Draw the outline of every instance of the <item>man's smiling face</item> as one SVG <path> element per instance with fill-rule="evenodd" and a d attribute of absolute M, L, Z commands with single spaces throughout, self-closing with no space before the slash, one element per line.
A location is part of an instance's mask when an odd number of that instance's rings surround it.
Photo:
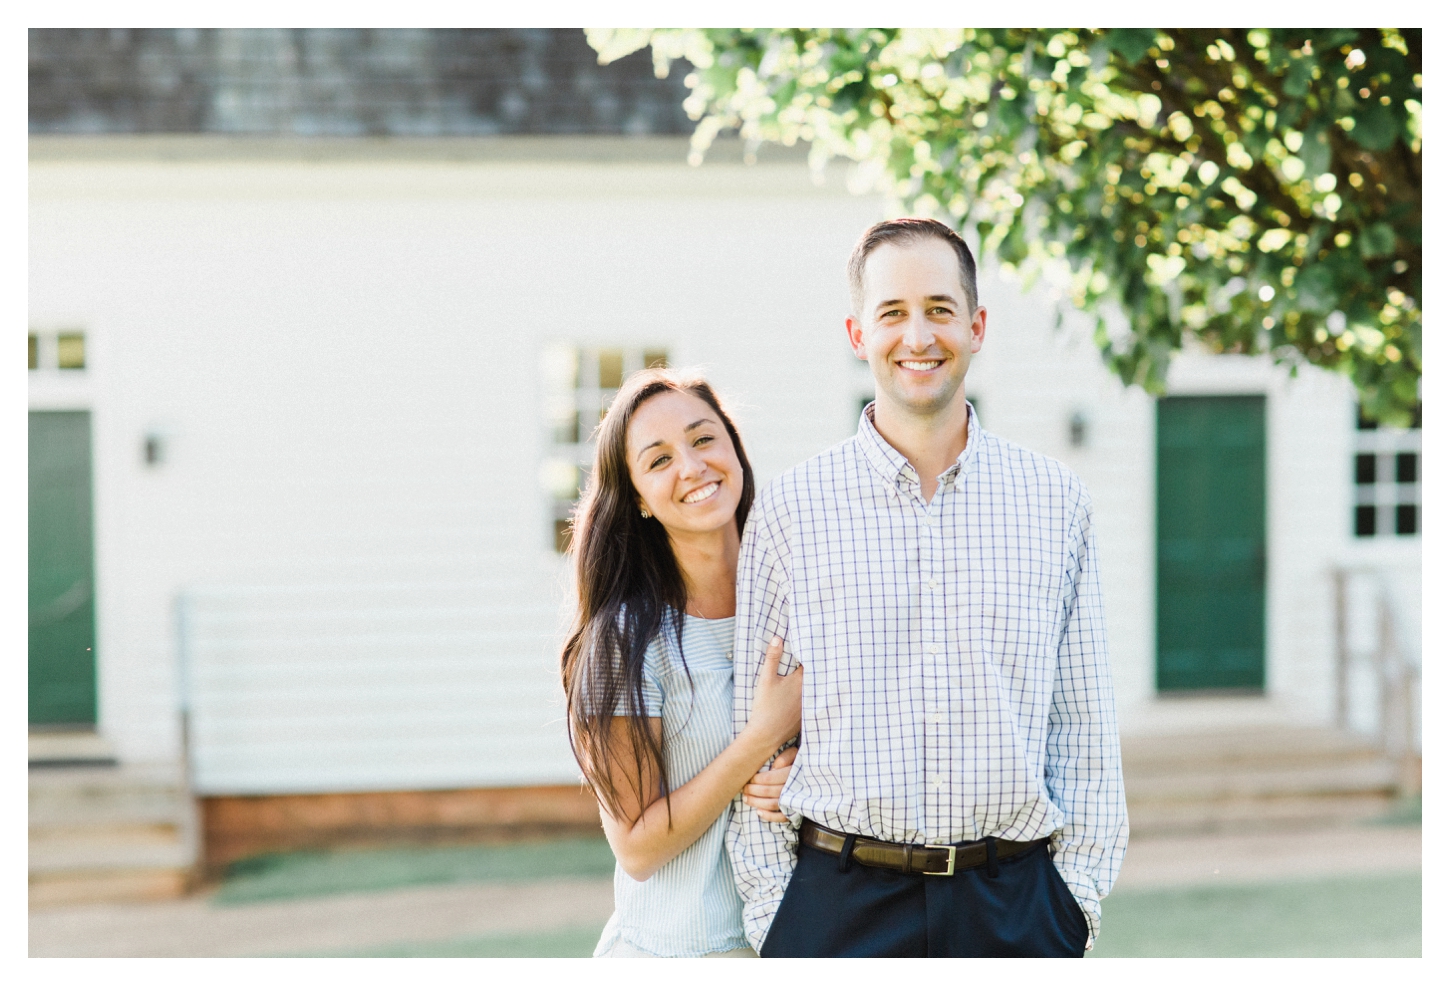
<path fill-rule="evenodd" d="M 886 242 L 870 253 L 864 264 L 859 311 L 847 319 L 848 338 L 857 357 L 868 361 L 875 379 L 877 400 L 908 416 L 933 417 L 954 403 L 964 401 L 963 383 L 972 355 L 980 350 L 985 332 L 986 309 L 970 307 L 955 249 L 941 239 L 930 237 L 899 244 Z"/>

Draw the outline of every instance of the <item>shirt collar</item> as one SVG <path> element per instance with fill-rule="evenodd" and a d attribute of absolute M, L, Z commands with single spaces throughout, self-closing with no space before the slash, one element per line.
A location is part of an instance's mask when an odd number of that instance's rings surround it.
<path fill-rule="evenodd" d="M 906 458 L 886 441 L 874 427 L 874 402 L 862 409 L 856 440 L 872 469 L 889 485 L 901 489 L 918 484 L 918 477 Z M 940 484 L 954 485 L 957 490 L 964 490 L 968 467 L 981 443 L 981 428 L 974 408 L 968 400 L 968 440 L 966 446 L 952 465 L 938 477 Z"/>

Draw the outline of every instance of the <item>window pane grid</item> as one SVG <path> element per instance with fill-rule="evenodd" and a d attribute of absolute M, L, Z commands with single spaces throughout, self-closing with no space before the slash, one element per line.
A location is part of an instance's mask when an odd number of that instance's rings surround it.
<path fill-rule="evenodd" d="M 1361 412 L 1354 435 L 1352 528 L 1355 537 L 1390 537 L 1418 535 L 1421 524 L 1420 469 L 1421 435 L 1418 414 L 1410 428 L 1390 428 L 1367 421 Z"/>
<path fill-rule="evenodd" d="M 71 328 L 58 331 L 29 331 L 28 336 L 28 370 L 49 373 L 56 371 L 65 371 L 68 376 L 87 369 L 87 342 L 85 330 Z"/>
<path fill-rule="evenodd" d="M 626 378 L 643 367 L 668 366 L 668 352 L 664 347 L 584 346 L 562 344 L 546 347 L 543 360 L 545 430 L 547 434 L 546 456 L 540 470 L 540 482 L 549 501 L 549 542 L 558 554 L 567 551 L 572 534 L 573 515 L 583 490 L 587 488 L 589 471 L 593 460 L 597 429 Z"/>

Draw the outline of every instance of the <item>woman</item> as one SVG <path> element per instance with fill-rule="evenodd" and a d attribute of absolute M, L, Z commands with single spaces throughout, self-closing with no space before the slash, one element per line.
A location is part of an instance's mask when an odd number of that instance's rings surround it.
<path fill-rule="evenodd" d="M 774 754 L 799 731 L 801 677 L 776 674 L 782 644 L 773 642 L 748 724 L 737 737 L 732 726 L 735 579 L 740 537 L 753 497 L 753 477 L 736 429 L 705 380 L 666 370 L 645 370 L 627 379 L 599 427 L 593 476 L 576 515 L 574 541 L 579 609 L 561 658 L 571 743 L 587 781 L 600 802 L 604 830 L 617 859 L 614 912 L 595 951 L 596 956 L 753 956 L 743 932 L 741 909 L 724 843 L 732 799 L 743 790 L 746 803 L 772 821 L 785 821 L 776 801 L 795 753 L 791 749 L 758 775 Z"/>

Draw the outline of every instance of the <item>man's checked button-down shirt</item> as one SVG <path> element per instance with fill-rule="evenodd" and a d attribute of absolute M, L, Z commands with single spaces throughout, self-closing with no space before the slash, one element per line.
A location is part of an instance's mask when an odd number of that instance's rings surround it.
<path fill-rule="evenodd" d="M 1078 478 L 1063 465 L 982 431 L 969 404 L 969 442 L 927 503 L 911 465 L 874 428 L 874 405 L 863 412 L 857 435 L 783 474 L 761 492 L 744 533 L 738 573 L 734 718 L 737 732 L 746 722 L 762 657 L 773 634 L 786 639 L 785 668 L 805 664 L 801 749 L 779 803 L 793 824 L 763 823 L 753 810 L 735 810 L 727 841 L 744 905 L 744 930 L 759 950 L 794 869 L 797 831 L 804 817 L 833 829 L 894 842 L 946 844 L 993 836 L 1016 841 L 1052 836 L 1055 864 L 1089 919 L 1090 943 L 1097 933 L 1101 905 L 1121 866 L 1128 830 L 1089 497 Z"/>

